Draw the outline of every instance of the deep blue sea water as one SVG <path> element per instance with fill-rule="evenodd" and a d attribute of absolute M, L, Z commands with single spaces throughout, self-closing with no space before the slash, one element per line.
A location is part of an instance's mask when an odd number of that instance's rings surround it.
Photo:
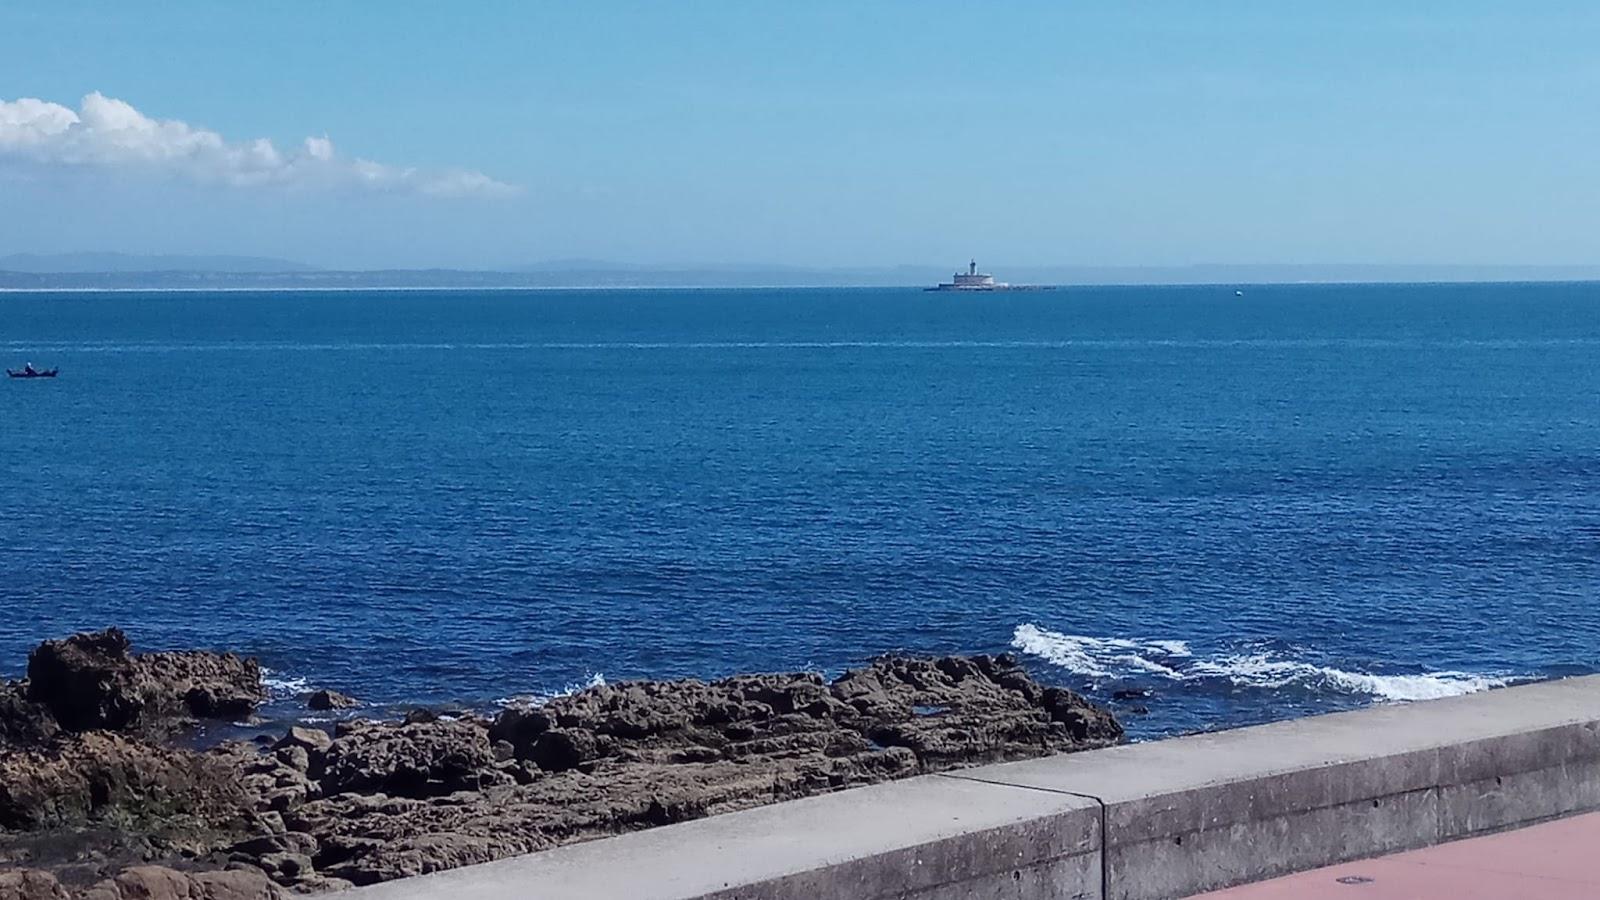
<path fill-rule="evenodd" d="M 1469 690 L 1507 681 L 1600 669 L 1600 284 L 1421 286 L 1091 288 L 967 297 L 902 290 L 0 294 L 0 357 L 62 368 L 58 380 L 0 383 L 0 673 L 19 673 L 32 643 L 77 629 L 121 624 L 142 648 L 230 647 L 261 656 L 290 709 L 297 684 L 336 687 L 378 704 L 493 701 L 605 680 L 806 668 L 833 673 L 883 652 L 1020 652 L 1039 676 L 1110 701 L 1142 737 Z"/>

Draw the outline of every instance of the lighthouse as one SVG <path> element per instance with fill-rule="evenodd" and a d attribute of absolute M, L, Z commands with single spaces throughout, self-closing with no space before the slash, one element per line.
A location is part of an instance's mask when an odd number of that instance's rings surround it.
<path fill-rule="evenodd" d="M 976 261 L 974 259 L 969 262 L 968 272 L 964 273 L 957 272 L 952 277 L 952 281 L 948 283 L 943 283 L 929 290 L 952 291 L 990 291 L 1008 287 L 1002 283 L 997 283 L 992 275 L 978 272 Z"/>

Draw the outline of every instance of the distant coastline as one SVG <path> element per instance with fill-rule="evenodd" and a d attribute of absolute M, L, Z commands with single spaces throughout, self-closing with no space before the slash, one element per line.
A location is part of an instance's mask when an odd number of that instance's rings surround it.
<path fill-rule="evenodd" d="M 66 286 L 17 287 L 0 286 L 0 295 L 69 294 L 158 294 L 189 293 L 240 294 L 259 293 L 344 293 L 483 292 L 729 291 L 789 290 L 797 291 L 899 289 L 928 292 L 914 285 L 834 284 L 696 284 L 624 285 L 614 284 L 484 285 L 439 283 L 435 284 L 393 285 L 389 284 L 339 285 L 132 286 L 122 287 Z M 1427 279 L 1225 282 L 1079 282 L 1031 286 L 994 293 L 1015 294 L 1050 292 L 1058 288 L 1172 288 L 1222 286 L 1260 287 L 1291 286 L 1308 287 L 1437 285 L 1600 284 L 1600 276 L 1585 278 Z"/>
<path fill-rule="evenodd" d="M 922 288 L 950 277 L 940 266 L 853 267 L 846 269 L 764 266 L 652 267 L 602 263 L 544 264 L 517 269 L 323 269 L 261 258 L 182 258 L 195 267 L 158 267 L 180 258 L 114 258 L 118 266 L 92 272 L 84 266 L 102 262 L 107 255 L 89 255 L 84 258 L 62 258 L 60 269 L 45 271 L 52 259 L 0 255 L 0 291 L 195 291 L 398 290 L 648 290 L 662 288 Z M 1403 266 L 1399 264 L 1287 264 L 1273 267 L 1248 264 L 1199 264 L 1195 266 L 1008 266 L 1005 270 L 1016 282 L 1051 287 L 1116 287 L 1120 285 L 1298 285 L 1368 283 L 1499 283 L 1600 282 L 1600 266 Z M 273 263 L 253 270 L 250 263 Z"/>

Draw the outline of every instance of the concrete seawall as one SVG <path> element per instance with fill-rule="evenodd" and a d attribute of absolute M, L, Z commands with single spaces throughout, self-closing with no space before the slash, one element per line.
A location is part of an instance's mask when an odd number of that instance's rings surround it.
<path fill-rule="evenodd" d="M 932 775 L 745 811 L 357 890 L 351 900 L 626 898 L 630 900 L 790 900 L 834 898 L 1165 900 L 1285 873 L 1520 826 L 1600 807 L 1600 675 L 1521 686 L 1465 697 L 1316 717 L 1257 727 Z"/>

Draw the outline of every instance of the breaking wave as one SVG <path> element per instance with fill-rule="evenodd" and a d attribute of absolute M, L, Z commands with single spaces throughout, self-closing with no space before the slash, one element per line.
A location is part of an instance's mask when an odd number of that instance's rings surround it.
<path fill-rule="evenodd" d="M 291 699 L 309 693 L 311 689 L 306 678 L 288 675 L 262 666 L 261 675 L 261 683 L 267 689 L 269 699 L 274 700 Z"/>
<path fill-rule="evenodd" d="M 1014 648 L 1095 681 L 1155 679 L 1183 683 L 1224 682 L 1240 688 L 1328 690 L 1390 701 L 1415 701 L 1462 695 L 1505 685 L 1517 679 L 1511 676 L 1443 670 L 1418 674 L 1375 674 L 1349 671 L 1290 658 L 1268 651 L 1196 657 L 1185 642 L 1092 637 L 1051 631 L 1030 623 L 1016 627 L 1011 643 Z"/>
<path fill-rule="evenodd" d="M 1175 666 L 1179 660 L 1192 657 L 1187 644 L 1181 641 L 1141 641 L 1068 635 L 1041 629 L 1031 623 L 1016 627 L 1011 645 L 1022 652 L 1037 656 L 1075 673 L 1097 679 L 1108 679 L 1133 672 L 1163 676 L 1180 681 L 1184 676 Z"/>
<path fill-rule="evenodd" d="M 594 673 L 584 681 L 571 683 L 555 691 L 513 695 L 496 699 L 494 703 L 499 707 L 520 706 L 541 706 L 557 698 L 571 695 L 587 689 L 604 686 L 608 683 L 602 673 Z"/>

